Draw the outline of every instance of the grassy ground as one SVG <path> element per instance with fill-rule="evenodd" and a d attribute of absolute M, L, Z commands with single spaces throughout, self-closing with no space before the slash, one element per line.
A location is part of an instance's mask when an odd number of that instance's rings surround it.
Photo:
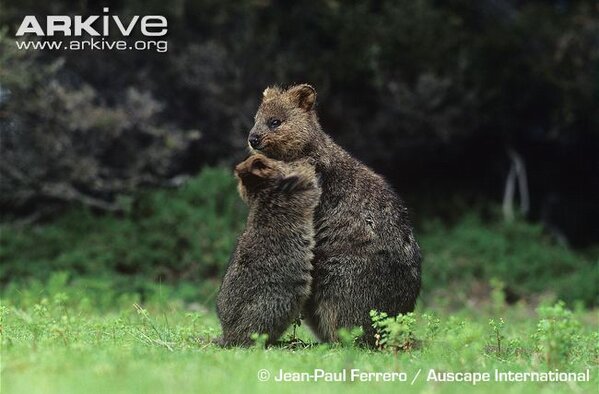
<path fill-rule="evenodd" d="M 261 391 L 294 392 L 301 390 L 316 392 L 398 392 L 479 392 L 596 392 L 598 379 L 599 343 L 597 312 L 587 310 L 569 311 L 560 304 L 532 309 L 525 303 L 507 307 L 499 286 L 494 289 L 489 300 L 472 308 L 467 307 L 448 313 L 431 306 L 403 319 L 382 321 L 380 333 L 387 346 L 382 350 L 366 350 L 352 345 L 352 336 L 347 334 L 343 345 L 316 345 L 308 332 L 299 326 L 296 337 L 307 343 L 288 342 L 279 347 L 223 350 L 209 343 L 219 334 L 218 321 L 210 309 L 198 304 L 185 304 L 175 299 L 147 300 L 141 307 L 136 296 L 123 296 L 111 307 L 104 307 L 88 296 L 85 287 L 56 289 L 42 292 L 22 289 L 2 298 L 2 342 L 1 383 L 2 393 L 117 393 L 256 392 Z M 556 371 L 589 372 L 592 382 L 494 382 L 494 371 L 509 372 Z M 347 371 L 346 382 L 302 382 L 274 382 L 279 372 L 314 372 L 315 368 L 330 372 Z M 490 372 L 491 382 L 465 383 L 426 381 L 431 369 L 440 372 Z M 398 372 L 395 382 L 351 381 L 351 369 L 367 372 Z M 291 330 L 284 339 L 289 341 L 292 336 Z"/>
<path fill-rule="evenodd" d="M 207 169 L 181 189 L 151 191 L 128 201 L 125 215 L 98 215 L 77 207 L 46 223 L 28 226 L 5 222 L 0 225 L 0 330 L 1 340 L 0 387 L 2 393 L 235 392 L 275 391 L 348 392 L 380 391 L 385 392 L 495 392 L 597 392 L 599 355 L 599 319 L 597 315 L 599 272 L 598 253 L 572 250 L 557 244 L 540 226 L 520 220 L 505 224 L 491 208 L 464 208 L 450 224 L 423 218 L 415 231 L 424 253 L 423 291 L 416 314 L 395 319 L 376 317 L 382 350 L 368 350 L 353 346 L 351 333 L 345 333 L 343 345 L 316 345 L 304 327 L 297 328 L 297 338 L 307 343 L 291 342 L 291 332 L 280 347 L 222 350 L 209 343 L 220 334 L 214 310 L 214 296 L 247 213 L 239 199 L 229 170 Z M 545 372 L 554 370 L 591 373 L 592 382 L 494 382 L 494 372 Z M 274 382 L 279 372 L 347 371 L 346 382 L 327 382 L 324 376 L 316 382 Z M 465 383 L 426 381 L 431 369 L 440 372 L 489 372 L 491 382 Z M 400 382 L 351 381 L 351 369 L 367 372 L 396 372 Z M 268 370 L 269 381 L 259 381 L 260 370 Z M 573 311 L 555 301 L 562 298 Z"/>

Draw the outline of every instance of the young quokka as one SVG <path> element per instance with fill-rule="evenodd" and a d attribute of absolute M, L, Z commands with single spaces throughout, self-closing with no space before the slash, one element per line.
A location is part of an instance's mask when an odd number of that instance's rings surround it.
<path fill-rule="evenodd" d="M 314 238 L 313 214 L 321 193 L 313 166 L 306 160 L 286 163 L 270 159 L 257 153 L 235 167 L 235 174 L 239 182 L 239 191 L 242 198 L 249 206 L 249 213 L 245 230 L 239 239 L 217 297 L 217 312 L 223 331 L 221 346 L 247 346 L 253 343 L 251 335 L 255 333 L 268 335 L 268 344 L 274 343 L 297 317 L 310 294 Z"/>

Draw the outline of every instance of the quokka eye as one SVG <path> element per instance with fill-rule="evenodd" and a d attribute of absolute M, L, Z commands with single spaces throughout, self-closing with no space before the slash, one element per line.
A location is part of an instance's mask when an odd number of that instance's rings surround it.
<path fill-rule="evenodd" d="M 282 121 L 280 119 L 274 118 L 270 118 L 267 122 L 268 127 L 272 129 L 276 128 L 281 125 Z"/>

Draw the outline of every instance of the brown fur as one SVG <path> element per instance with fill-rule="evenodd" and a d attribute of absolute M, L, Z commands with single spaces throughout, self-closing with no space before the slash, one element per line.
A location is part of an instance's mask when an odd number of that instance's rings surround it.
<path fill-rule="evenodd" d="M 421 277 L 421 257 L 419 247 L 413 235 L 406 209 L 401 200 L 383 178 L 351 156 L 323 132 L 314 109 L 316 92 L 310 85 L 299 85 L 284 89 L 275 87 L 266 89 L 249 136 L 257 142 L 253 148 L 269 157 L 288 162 L 308 158 L 314 161 L 321 181 L 322 193 L 319 204 L 314 213 L 315 239 L 312 292 L 304 310 L 307 322 L 321 341 L 335 341 L 338 328 L 360 326 L 364 328 L 366 342 L 372 344 L 374 339 L 369 313 L 373 309 L 386 312 L 392 315 L 413 311 L 420 289 Z M 273 120 L 281 121 L 274 126 Z"/>
<path fill-rule="evenodd" d="M 268 343 L 274 343 L 297 317 L 310 292 L 314 239 L 313 213 L 321 195 L 313 166 L 306 159 L 288 164 L 258 154 L 250 157 L 235 168 L 235 174 L 239 181 L 239 193 L 250 209 L 245 230 L 239 239 L 217 297 L 217 312 L 223 329 L 222 346 L 246 346 L 252 344 L 251 335 L 255 333 L 269 335 Z"/>

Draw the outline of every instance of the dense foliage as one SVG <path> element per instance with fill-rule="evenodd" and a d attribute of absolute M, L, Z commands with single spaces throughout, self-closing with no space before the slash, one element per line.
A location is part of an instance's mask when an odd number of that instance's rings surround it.
<path fill-rule="evenodd" d="M 43 288 L 46 279 L 55 271 L 64 271 L 63 281 L 89 282 L 89 278 L 105 279 L 104 286 L 115 286 L 123 292 L 134 290 L 147 297 L 156 291 L 158 283 L 185 284 L 182 296 L 187 299 L 210 303 L 246 218 L 246 208 L 237 195 L 234 178 L 228 170 L 207 168 L 198 176 L 179 189 L 148 192 L 138 196 L 123 215 L 97 215 L 84 208 L 73 209 L 54 222 L 42 225 L 27 225 L 4 224 L 0 229 L 0 284 L 10 287 L 25 282 Z M 438 221 L 426 220 L 416 233 L 424 252 L 424 300 L 450 299 L 461 305 L 473 296 L 486 298 L 490 290 L 478 288 L 494 279 L 502 282 L 510 302 L 543 294 L 556 296 L 569 302 L 579 300 L 591 306 L 599 302 L 596 285 L 599 281 L 598 261 L 557 244 L 538 226 L 522 222 L 504 223 L 494 215 L 485 220 L 472 213 L 447 226 Z"/>
<path fill-rule="evenodd" d="M 533 217 L 555 225 L 573 241 L 583 243 L 597 239 L 592 230 L 597 228 L 599 185 L 596 175 L 599 121 L 597 106 L 599 94 L 599 11 L 594 1 L 473 1 L 451 0 L 324 2 L 219 1 L 205 0 L 101 2 L 23 1 L 5 0 L 0 6 L 0 62 L 0 92 L 1 172 L 0 207 L 6 215 L 39 213 L 42 208 L 80 203 L 102 210 L 121 211 L 123 199 L 143 186 L 177 183 L 176 175 L 196 173 L 205 163 L 230 162 L 244 154 L 245 138 L 263 87 L 274 83 L 311 82 L 319 91 L 319 112 L 325 128 L 336 140 L 402 187 L 420 195 L 470 192 L 499 199 L 509 165 L 505 149 L 513 149 L 522 156 L 529 172 Z M 169 18 L 169 52 L 135 51 L 18 51 L 14 44 L 14 33 L 24 15 L 97 14 L 104 5 L 121 18 L 156 13 Z"/>

